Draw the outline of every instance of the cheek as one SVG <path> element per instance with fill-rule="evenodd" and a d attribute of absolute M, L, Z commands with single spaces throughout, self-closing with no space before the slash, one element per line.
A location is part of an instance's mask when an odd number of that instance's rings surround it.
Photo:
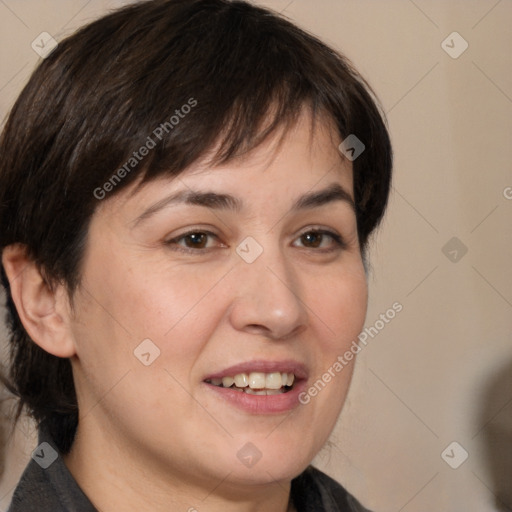
<path fill-rule="evenodd" d="M 129 368 L 132 373 L 147 369 L 136 356 L 150 351 L 151 369 L 167 370 L 186 386 L 192 376 L 191 369 L 206 345 L 226 308 L 219 301 L 219 293 L 222 289 L 222 278 L 228 270 L 220 268 L 200 271 L 192 265 L 170 265 L 165 261 L 145 262 L 120 258 L 116 260 L 110 259 L 108 265 L 96 265 L 87 276 L 87 286 L 95 300 L 90 300 L 83 323 L 88 325 L 88 332 L 94 332 L 94 339 L 82 332 L 89 341 L 83 345 L 92 346 L 87 355 L 90 362 L 99 361 L 108 376 L 112 369 L 117 377 L 122 368 Z M 108 350 L 99 350 L 99 346 L 109 346 Z M 151 371 L 150 381 L 157 376 Z M 167 374 L 162 377 L 164 381 L 170 378 Z M 155 389 L 162 389 L 161 382 Z"/>
<path fill-rule="evenodd" d="M 314 375 L 303 401 L 314 404 L 309 411 L 313 413 L 317 425 L 326 432 L 330 431 L 343 405 L 350 383 L 356 358 L 354 354 L 354 344 L 363 327 L 367 308 L 367 284 L 363 265 L 358 265 L 356 260 L 352 266 L 345 265 L 341 270 L 317 276 L 309 281 L 307 297 L 304 302 L 310 311 L 311 330 L 315 335 L 316 344 L 313 356 L 315 363 Z M 350 360 L 340 359 L 351 347 Z"/>
<path fill-rule="evenodd" d="M 324 353 L 331 356 L 335 353 L 338 354 L 357 337 L 363 327 L 367 308 L 367 282 L 362 264 L 343 268 L 338 272 L 332 272 L 314 280 L 307 287 L 308 292 L 305 303 L 311 310 L 310 320 L 316 324 L 322 333 Z"/>
<path fill-rule="evenodd" d="M 211 269 L 207 272 L 192 265 L 171 264 L 163 254 L 156 258 L 128 252 L 126 248 L 118 247 L 118 253 L 123 254 L 124 258 L 110 259 L 108 264 L 96 264 L 88 276 L 89 285 L 104 312 L 120 325 L 135 339 L 143 339 L 152 335 L 160 339 L 170 337 L 173 331 L 180 328 L 184 320 L 195 317 L 203 299 L 222 277 L 224 269 Z"/>
<path fill-rule="evenodd" d="M 340 359 L 350 348 L 363 327 L 367 308 L 367 284 L 362 264 L 361 269 L 345 270 L 327 275 L 320 279 L 316 279 L 309 287 L 309 292 L 305 302 L 310 310 L 311 328 L 315 334 L 316 348 L 314 352 L 315 368 L 312 378 L 300 399 L 308 416 L 309 430 L 313 435 L 311 455 L 316 454 L 329 436 L 343 407 L 349 388 L 356 358 L 351 351 L 350 360 Z"/>

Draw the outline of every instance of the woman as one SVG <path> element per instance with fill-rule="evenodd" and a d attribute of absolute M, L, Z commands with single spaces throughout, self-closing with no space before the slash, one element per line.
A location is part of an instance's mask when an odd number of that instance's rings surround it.
<path fill-rule="evenodd" d="M 9 512 L 36 510 L 340 511 L 364 511 L 363 506 L 340 485 L 309 465 L 333 430 L 349 387 L 353 362 L 337 371 L 335 361 L 352 346 L 363 325 L 367 302 L 364 257 L 370 235 L 381 219 L 387 203 L 391 172 L 391 147 L 386 127 L 368 86 L 344 57 L 277 15 L 248 3 L 223 0 L 155 0 L 128 6 L 94 22 L 64 41 L 40 64 L 12 109 L 1 140 L 0 244 L 11 331 L 11 390 L 39 425 L 39 443 L 15 491 Z"/>

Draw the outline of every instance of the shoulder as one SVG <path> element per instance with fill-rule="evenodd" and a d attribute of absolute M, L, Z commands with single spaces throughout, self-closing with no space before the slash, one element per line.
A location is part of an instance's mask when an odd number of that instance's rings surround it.
<path fill-rule="evenodd" d="M 14 492 L 12 500 L 7 512 L 26 512 L 36 510 L 40 512 L 67 512 L 71 510 L 79 510 L 83 512 L 97 512 L 67 469 L 60 456 L 50 467 L 45 469 L 33 460 L 29 462 Z"/>
<path fill-rule="evenodd" d="M 296 507 L 298 512 L 311 512 L 315 511 L 332 512 L 371 512 L 361 505 L 358 500 L 345 490 L 345 488 L 333 479 L 321 471 L 310 465 L 304 472 L 292 481 L 292 498 Z"/>
<path fill-rule="evenodd" d="M 32 458 L 26 467 L 17 485 L 7 512 L 26 512 L 36 510 L 40 512 L 67 512 L 71 510 L 79 510 L 83 512 L 98 512 L 80 488 L 65 464 L 52 439 L 40 430 L 38 447 L 34 450 Z"/>
<path fill-rule="evenodd" d="M 35 461 L 31 460 L 25 469 L 15 490 L 13 496 L 8 512 L 25 512 L 29 510 L 52 511 L 58 512 L 64 511 L 53 488 L 44 471 Z"/>

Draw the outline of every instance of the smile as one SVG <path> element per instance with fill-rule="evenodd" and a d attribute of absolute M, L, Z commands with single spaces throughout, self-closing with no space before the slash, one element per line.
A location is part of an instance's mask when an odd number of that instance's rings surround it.
<path fill-rule="evenodd" d="M 206 376 L 203 382 L 206 386 L 207 393 L 212 393 L 215 399 L 248 413 L 258 415 L 287 413 L 301 405 L 298 399 L 299 394 L 304 390 L 308 381 L 309 372 L 305 365 L 297 361 L 290 359 L 286 360 L 253 360 L 237 364 Z"/>
<path fill-rule="evenodd" d="M 275 395 L 288 392 L 292 389 L 295 378 L 294 373 L 278 372 L 265 373 L 263 372 L 251 372 L 249 373 L 239 373 L 235 375 L 218 378 L 207 379 L 206 382 L 215 386 L 225 388 L 230 388 L 236 391 L 243 392 L 247 394 L 258 395 Z"/>

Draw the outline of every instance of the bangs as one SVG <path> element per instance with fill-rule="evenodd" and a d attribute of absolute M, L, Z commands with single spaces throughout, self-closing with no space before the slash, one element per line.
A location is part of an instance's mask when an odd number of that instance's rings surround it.
<path fill-rule="evenodd" d="M 360 116 L 360 126 L 364 126 L 365 105 L 354 105 L 354 92 L 348 88 L 364 88 L 348 63 L 313 37 L 297 29 L 286 20 L 263 14 L 261 9 L 238 2 L 189 2 L 187 16 L 172 16 L 172 25 L 162 23 L 154 25 L 151 31 L 135 30 L 130 41 L 132 46 L 153 49 L 144 61 L 134 69 L 132 53 L 119 47 L 109 72 L 115 82 L 109 89 L 113 91 L 124 91 L 122 95 L 113 94 L 100 102 L 108 108 L 104 116 L 95 154 L 100 154 L 100 148 L 107 148 L 111 156 L 118 155 L 115 166 L 122 167 L 128 163 L 123 181 L 115 188 L 116 193 L 138 176 L 144 182 L 164 175 L 175 176 L 209 153 L 211 166 L 222 164 L 255 148 L 279 129 L 291 127 L 304 106 L 310 108 L 314 121 L 319 110 L 334 119 L 341 137 L 357 130 L 361 139 L 365 136 L 353 122 L 354 117 Z M 111 160 L 98 178 L 94 186 L 100 186 L 113 170 Z M 133 152 L 145 146 L 149 151 L 139 162 L 133 161 Z M 166 14 L 175 7 L 181 2 L 166 2 Z M 133 68 L 132 73 L 125 73 L 128 66 Z M 96 85 L 105 89 L 105 83 Z"/>

